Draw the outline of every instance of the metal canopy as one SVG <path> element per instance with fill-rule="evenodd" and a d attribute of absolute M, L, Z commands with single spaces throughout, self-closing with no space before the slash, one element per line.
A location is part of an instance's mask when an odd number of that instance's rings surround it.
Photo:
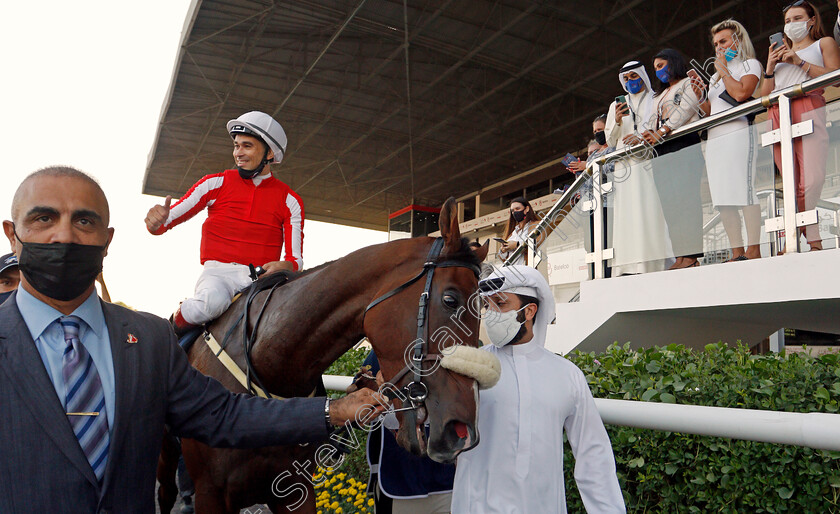
<path fill-rule="evenodd" d="M 590 120 L 604 111 L 620 90 L 616 72 L 627 61 L 636 59 L 648 64 L 659 49 L 672 46 L 701 62 L 712 53 L 707 29 L 714 23 L 731 16 L 745 23 L 763 62 L 768 35 L 782 29 L 781 2 L 774 0 L 604 0 L 541 2 L 522 0 L 292 0 L 286 1 L 196 0 L 190 8 L 183 32 L 181 47 L 144 178 L 143 193 L 181 195 L 201 176 L 232 167 L 231 142 L 224 123 L 246 111 L 259 110 L 273 114 L 289 135 L 288 155 L 273 173 L 303 196 L 307 218 L 369 228 L 386 229 L 388 214 L 410 204 L 439 205 L 450 195 L 459 197 L 585 145 L 591 131 Z"/>

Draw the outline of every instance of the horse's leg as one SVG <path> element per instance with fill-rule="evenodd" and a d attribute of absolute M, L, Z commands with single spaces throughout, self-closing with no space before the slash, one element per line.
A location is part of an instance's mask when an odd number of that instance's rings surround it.
<path fill-rule="evenodd" d="M 175 438 L 170 434 L 168 430 L 165 430 L 162 447 L 158 462 L 157 471 L 157 479 L 159 483 L 158 496 L 158 505 L 162 514 L 169 514 L 176 501 L 178 490 L 176 482 L 176 474 L 179 457 L 181 453 L 180 446 Z"/>

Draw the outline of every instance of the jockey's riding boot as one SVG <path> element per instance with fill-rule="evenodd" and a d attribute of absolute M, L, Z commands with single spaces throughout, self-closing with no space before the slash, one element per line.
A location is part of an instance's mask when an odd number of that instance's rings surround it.
<path fill-rule="evenodd" d="M 185 335 L 189 331 L 199 327 L 199 325 L 192 324 L 186 321 L 182 315 L 179 307 L 173 314 L 170 319 L 174 331 L 176 335 L 179 339 Z"/>

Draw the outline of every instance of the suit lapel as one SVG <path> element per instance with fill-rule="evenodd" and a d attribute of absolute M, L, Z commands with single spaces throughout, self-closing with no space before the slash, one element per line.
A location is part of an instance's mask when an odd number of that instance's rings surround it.
<path fill-rule="evenodd" d="M 20 315 L 14 293 L 0 308 L 0 367 L 8 376 L 14 390 L 61 452 L 65 454 L 68 458 L 93 485 L 98 486 L 98 482 L 88 461 L 70 425 L 67 421 L 65 412 L 29 331 Z"/>
<path fill-rule="evenodd" d="M 111 432 L 111 444 L 109 452 L 110 456 L 118 456 L 122 447 L 125 432 L 131 418 L 137 386 L 138 362 L 135 356 L 137 342 L 129 342 L 129 334 L 136 334 L 140 331 L 120 315 L 119 308 L 103 301 L 102 306 L 108 330 L 112 353 L 115 378 L 115 407 L 114 426 Z M 107 490 L 117 463 L 117 458 L 109 458 L 104 478 L 103 490 Z"/>

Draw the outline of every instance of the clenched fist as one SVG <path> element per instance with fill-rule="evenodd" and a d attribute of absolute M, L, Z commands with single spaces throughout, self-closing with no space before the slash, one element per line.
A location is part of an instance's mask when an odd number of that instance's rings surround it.
<path fill-rule="evenodd" d="M 168 219 L 171 205 L 172 197 L 168 195 L 165 200 L 164 205 L 154 205 L 149 211 L 145 220 L 148 231 L 153 233 L 157 231 L 165 222 Z"/>
<path fill-rule="evenodd" d="M 355 422 L 361 426 L 368 426 L 372 425 L 376 418 L 386 410 L 389 405 L 390 401 L 385 395 L 373 391 L 367 388 L 362 388 L 330 403 L 330 422 L 335 426 L 342 426 L 348 421 Z"/>

